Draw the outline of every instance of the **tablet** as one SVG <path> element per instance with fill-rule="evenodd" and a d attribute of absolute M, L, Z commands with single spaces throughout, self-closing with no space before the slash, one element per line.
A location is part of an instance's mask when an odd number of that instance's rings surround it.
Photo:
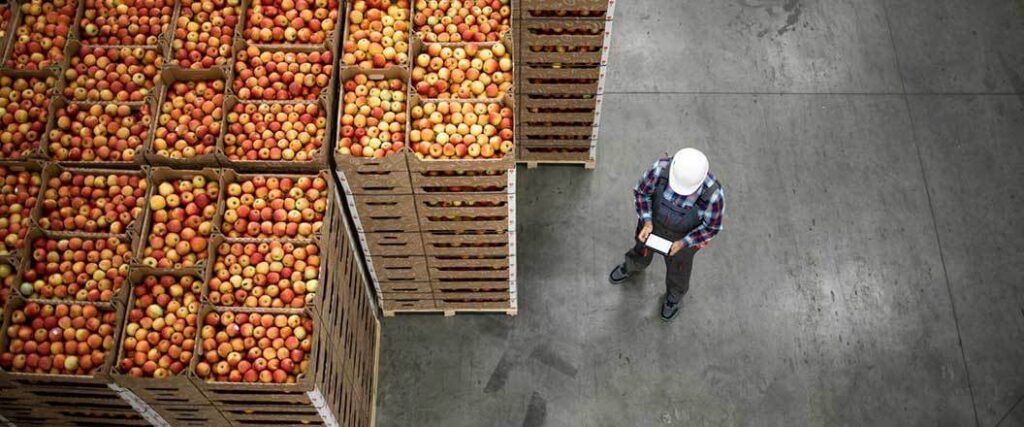
<path fill-rule="evenodd" d="M 673 242 L 651 233 L 645 242 L 645 246 L 649 247 L 658 252 L 666 255 L 670 253 Z"/>

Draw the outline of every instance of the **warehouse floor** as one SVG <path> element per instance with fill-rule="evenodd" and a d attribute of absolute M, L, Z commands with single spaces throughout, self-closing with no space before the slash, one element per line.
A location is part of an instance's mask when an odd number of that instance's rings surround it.
<path fill-rule="evenodd" d="M 1024 3 L 1020 0 L 740 0 L 720 1 L 630 0 L 618 3 L 596 171 L 564 166 L 519 171 L 519 315 L 402 316 L 384 320 L 378 405 L 380 426 L 910 425 L 1024 426 L 1024 39 Z M 659 260 L 639 282 L 617 288 L 607 284 L 606 275 L 628 247 L 635 222 L 630 191 L 642 171 L 659 155 L 690 145 L 704 149 L 727 190 L 726 232 L 698 256 L 693 285 L 680 318 L 668 325 L 657 318 L 664 268 Z"/>

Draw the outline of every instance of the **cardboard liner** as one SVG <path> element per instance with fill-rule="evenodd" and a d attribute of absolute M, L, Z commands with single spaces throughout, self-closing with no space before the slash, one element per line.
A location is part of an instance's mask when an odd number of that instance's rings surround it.
<path fill-rule="evenodd" d="M 122 263 L 118 269 L 124 274 L 110 280 L 122 280 L 121 286 L 111 289 L 110 299 L 102 299 L 95 301 L 77 301 L 75 295 L 70 294 L 65 298 L 51 298 L 45 299 L 35 296 L 30 297 L 20 296 L 32 300 L 44 300 L 67 304 L 76 303 L 108 304 L 113 303 L 125 304 L 129 291 L 128 272 L 136 254 L 133 240 L 127 235 L 121 235 L 90 233 L 59 233 L 59 235 L 51 235 L 38 228 L 32 228 L 26 237 L 23 252 L 19 257 L 18 271 L 23 273 L 30 270 L 36 270 L 33 255 L 35 241 L 41 239 L 49 241 L 57 241 L 75 239 L 90 240 L 94 241 L 112 239 L 128 245 L 128 254 L 122 254 Z M 52 274 L 44 273 L 38 275 L 37 280 L 48 282 L 48 277 Z M 97 266 L 99 262 L 87 262 L 86 267 Z M 67 261 L 62 260 L 58 263 L 62 265 Z"/>
<path fill-rule="evenodd" d="M 155 105 L 152 97 L 147 97 L 143 102 L 131 103 L 105 102 L 73 102 L 59 95 L 52 98 L 52 106 L 47 127 L 48 131 L 44 137 L 39 150 L 40 156 L 68 167 L 77 167 L 119 169 L 137 169 L 145 163 L 142 155 L 142 151 L 153 130 L 153 123 L 155 119 L 153 113 Z M 70 119 L 72 128 L 85 125 L 66 112 L 66 108 L 71 105 L 75 105 L 85 112 L 93 105 L 110 105 L 127 106 L 131 111 L 131 117 L 145 125 L 147 129 L 136 147 L 129 147 L 119 154 L 120 159 L 115 161 L 102 160 L 97 157 L 93 160 L 69 160 L 69 147 L 64 146 L 60 139 L 66 132 L 57 128 L 58 120 L 62 114 Z M 124 159 L 125 153 L 130 153 L 131 159 Z M 75 137 L 70 131 L 66 134 Z"/>
<path fill-rule="evenodd" d="M 527 18 L 551 18 L 555 17 L 570 18 L 583 18 L 594 19 L 610 17 L 607 13 L 608 9 L 613 5 L 615 0 L 522 0 L 513 2 L 520 11 L 518 15 L 524 23 Z"/>
<path fill-rule="evenodd" d="M 160 268 L 160 266 L 147 266 L 141 263 L 145 257 L 144 251 L 148 245 L 148 241 L 152 226 L 152 210 L 149 203 L 150 198 L 154 195 L 160 183 L 182 179 L 190 179 L 197 175 L 201 175 L 209 182 L 218 182 L 219 187 L 221 175 L 221 170 L 208 168 L 200 170 L 191 171 L 177 170 L 164 167 L 159 167 L 150 169 L 148 181 L 147 201 L 139 234 L 139 241 L 135 249 L 136 261 L 133 266 L 137 268 L 142 267 Z M 197 257 L 197 262 L 193 266 L 173 265 L 168 268 L 183 269 L 196 269 L 201 271 L 205 270 L 210 256 L 211 245 L 208 243 L 207 253 L 202 257 Z M 205 236 L 209 243 L 216 233 L 216 215 L 209 220 L 213 226 L 210 235 Z M 225 188 L 219 188 L 217 198 L 210 202 L 215 206 L 220 206 L 220 200 L 224 197 Z"/>
<path fill-rule="evenodd" d="M 417 213 L 420 221 L 420 228 L 424 231 L 498 230 L 511 230 L 515 220 L 510 215 L 510 204 L 514 204 L 515 195 L 507 193 L 489 194 L 459 194 L 419 194 L 415 196 Z"/>
<path fill-rule="evenodd" d="M 424 232 L 422 237 L 425 254 L 429 257 L 434 256 L 501 256 L 510 254 L 510 246 L 514 239 L 515 233 L 489 231 L 474 233 L 456 234 L 452 232 Z"/>
<path fill-rule="evenodd" d="M 415 201 L 412 195 L 391 195 L 381 196 L 371 195 L 367 196 L 353 195 L 348 198 L 353 201 L 355 209 L 354 218 L 357 222 L 357 230 L 363 232 L 417 232 L 421 230 L 417 214 Z"/>
<path fill-rule="evenodd" d="M 517 93 L 530 94 L 534 93 L 541 94 L 577 94 L 586 95 L 598 93 L 601 72 L 600 67 L 572 68 L 554 68 L 525 65 L 521 65 L 516 88 Z M 520 117 L 520 124 L 524 119 Z"/>
<path fill-rule="evenodd" d="M 21 238 L 12 247 L 6 248 L 7 252 L 0 254 L 0 262 L 10 262 L 15 265 L 19 265 L 19 258 L 23 256 L 23 251 L 26 246 L 27 237 L 32 227 L 38 219 L 39 211 L 42 200 L 42 195 L 45 190 L 46 183 L 43 172 L 48 164 L 40 161 L 31 160 L 22 162 L 4 161 L 0 161 L 0 167 L 7 170 L 0 170 L 0 172 L 13 173 L 29 172 L 33 176 L 39 175 L 41 183 L 38 193 L 31 198 L 35 200 L 35 206 L 31 209 L 23 208 L 21 227 L 18 232 Z"/>
<path fill-rule="evenodd" d="M 157 101 L 154 107 L 154 124 L 141 155 L 149 165 L 171 167 L 183 169 L 200 169 L 220 166 L 219 157 L 217 147 L 221 146 L 220 136 L 214 141 L 213 148 L 209 153 L 199 154 L 190 158 L 184 158 L 162 155 L 153 146 L 157 131 L 164 126 L 160 124 L 160 117 L 162 113 L 162 107 L 168 100 L 168 92 L 171 86 L 177 82 L 212 81 L 223 81 L 225 89 L 221 94 L 226 98 L 229 94 L 230 72 L 227 67 L 217 67 L 201 70 L 193 70 L 185 69 L 175 66 L 164 66 L 160 74 L 161 84 L 158 88 Z M 227 112 L 223 104 L 219 106 L 223 115 Z M 214 122 L 223 125 L 223 120 Z"/>
<path fill-rule="evenodd" d="M 218 147 L 216 151 L 220 164 L 237 170 L 251 172 L 272 172 L 293 173 L 303 171 L 314 172 L 328 168 L 328 154 L 330 150 L 329 142 L 333 127 L 331 123 L 331 108 L 327 98 L 322 97 L 315 101 L 241 101 L 234 95 L 225 96 L 224 108 L 225 116 L 221 136 L 218 140 Z M 232 124 L 231 113 L 238 104 L 249 105 L 286 105 L 317 104 L 319 115 L 315 120 L 324 120 L 325 128 L 317 131 L 317 136 L 321 141 L 320 146 L 309 154 L 307 160 L 280 160 L 260 159 L 252 160 L 237 158 L 231 158 L 227 150 L 227 141 L 238 136 L 231 131 Z"/>
<path fill-rule="evenodd" d="M 49 181 L 66 172 L 70 173 L 74 176 L 99 176 L 108 177 L 112 175 L 121 176 L 138 177 L 140 183 L 147 181 L 148 175 L 146 171 L 111 169 L 95 169 L 71 167 L 62 164 L 48 163 L 43 170 L 42 177 L 43 186 L 40 196 L 40 200 L 33 214 L 36 224 L 48 235 L 57 237 L 79 235 L 85 235 L 106 236 L 112 234 L 129 238 L 133 241 L 133 251 L 138 240 L 143 216 L 146 211 L 148 188 L 140 198 L 142 202 L 138 215 L 133 217 L 120 233 L 110 233 L 110 227 L 99 229 L 94 232 L 75 230 L 56 229 L 52 224 L 67 219 L 60 215 L 60 206 L 49 212 L 45 206 L 49 200 L 56 204 L 56 202 L 60 196 L 55 194 L 55 198 L 48 197 Z M 129 214 L 132 207 L 128 206 Z"/>
<path fill-rule="evenodd" d="M 333 208 L 331 201 L 334 183 L 327 171 L 311 174 L 264 174 L 260 173 L 242 174 L 230 169 L 224 169 L 221 173 L 220 187 L 224 195 L 218 202 L 218 212 L 214 222 L 215 229 L 230 239 L 273 239 L 309 240 L 318 239 L 322 234 L 324 229 L 327 225 L 330 212 Z M 298 224 L 309 224 L 313 232 L 310 236 L 290 236 L 262 235 L 250 235 L 245 231 L 236 236 L 232 233 L 234 225 L 224 223 L 224 214 L 227 208 L 227 199 L 231 196 L 226 193 L 230 184 L 248 181 L 255 177 L 271 177 L 280 179 L 287 178 L 297 181 L 302 178 L 322 178 L 327 184 L 323 191 L 323 198 L 325 209 L 320 218 L 309 221 L 302 219 Z M 310 202 L 311 209 L 315 202 Z"/>
<path fill-rule="evenodd" d="M 104 362 L 87 375 L 45 374 L 7 371 L 0 368 L 0 382 L 13 383 L 19 391 L 40 401 L 47 397 L 55 397 L 62 392 L 70 396 L 59 399 L 60 405 L 76 405 L 75 397 L 82 399 L 77 403 L 85 403 L 91 399 L 102 401 L 116 396 L 106 386 L 111 383 L 110 374 L 117 349 L 111 349 L 104 354 Z M 47 300 L 28 300 L 17 297 L 9 300 L 3 311 L 3 330 L 7 331 L 12 324 L 12 315 L 14 311 L 23 308 L 27 303 L 32 302 L 42 305 L 55 305 L 59 304 L 84 306 L 89 305 L 95 306 L 100 313 L 115 313 L 115 321 L 109 325 L 113 327 L 113 338 L 115 343 L 119 343 L 125 312 L 124 303 L 94 303 Z M 8 350 L 10 338 L 5 334 L 0 335 L 0 349 Z M 124 402 L 119 402 L 130 408 Z"/>
<path fill-rule="evenodd" d="M 424 254 L 424 248 L 420 233 L 360 233 L 360 240 L 368 257 L 413 255 L 420 255 Z"/>
<path fill-rule="evenodd" d="M 402 281 L 400 282 L 381 282 L 380 285 L 385 299 L 395 299 L 396 295 L 405 294 L 417 295 L 420 294 L 430 294 L 433 290 L 430 281 L 422 281 L 410 282 Z M 391 298 L 387 297 L 391 294 Z"/>
<path fill-rule="evenodd" d="M 422 256 L 416 255 L 414 256 L 375 256 L 372 260 L 368 260 L 372 265 L 377 280 L 381 282 L 382 289 L 385 282 L 395 283 L 414 282 L 424 282 L 429 280 L 429 275 L 427 265 L 427 260 Z"/>
<path fill-rule="evenodd" d="M 114 360 L 111 376 L 114 383 L 132 392 L 163 415 L 160 408 L 205 405 L 211 404 L 188 377 L 188 369 L 191 364 L 191 358 L 182 373 L 161 379 L 149 377 L 135 377 L 130 375 L 121 368 L 121 361 L 127 356 L 123 344 L 126 337 L 123 331 L 130 323 L 126 320 L 122 326 L 122 332 L 117 345 L 117 356 Z M 205 275 L 189 270 L 159 270 L 143 268 L 133 270 L 129 276 L 128 290 L 129 298 L 125 318 L 135 307 L 137 298 L 133 290 L 135 286 L 140 285 L 150 276 L 161 277 L 167 275 L 175 277 L 191 276 L 200 284 L 200 293 L 195 296 L 197 303 L 204 301 L 208 289 Z M 194 339 L 197 348 L 199 344 L 199 336 L 198 311 L 197 313 L 196 335 L 185 339 Z M 195 359 L 196 348 L 184 350 L 192 352 Z M 191 294 L 191 290 L 184 291 Z"/>

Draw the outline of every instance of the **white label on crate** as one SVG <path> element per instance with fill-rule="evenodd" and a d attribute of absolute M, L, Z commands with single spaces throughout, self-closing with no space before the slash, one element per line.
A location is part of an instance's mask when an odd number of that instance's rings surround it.
<path fill-rule="evenodd" d="M 608 3 L 608 7 L 606 13 L 606 20 L 611 21 L 613 18 L 616 0 L 609 0 Z"/>
<path fill-rule="evenodd" d="M 509 199 L 508 204 L 509 231 L 514 231 L 517 229 L 516 212 L 516 197 L 514 193 L 508 195 Z"/>
<path fill-rule="evenodd" d="M 127 389 L 114 384 L 108 384 L 108 387 L 115 392 L 148 422 L 155 427 L 170 427 L 170 424 L 165 421 L 162 417 L 145 402 L 132 392 Z"/>
<path fill-rule="evenodd" d="M 344 173 L 340 171 L 336 171 L 335 175 L 337 176 L 343 187 L 345 193 L 350 195 L 353 194 L 353 193 L 347 180 L 345 177 Z"/>
<path fill-rule="evenodd" d="M 2 424 L 7 427 L 17 427 L 7 419 L 1 415 L 0 416 L 0 424 Z"/>
<path fill-rule="evenodd" d="M 370 257 L 365 257 L 368 269 L 372 279 L 375 283 L 379 280 L 372 262 L 372 258 Z"/>
<path fill-rule="evenodd" d="M 516 167 L 512 167 L 508 173 L 508 193 L 516 193 Z"/>
<path fill-rule="evenodd" d="M 320 402 L 325 402 L 318 388 L 315 388 L 314 391 L 307 393 L 312 401 L 313 401 L 318 413 L 322 419 L 325 426 L 332 427 L 340 427 L 334 415 L 326 404 L 319 406 L 315 405 L 315 402 L 313 394 L 315 393 Z"/>
<path fill-rule="evenodd" d="M 358 232 L 364 232 L 358 213 L 354 200 L 355 196 L 353 195 L 347 195 L 350 196 L 345 198 L 350 209 L 351 216 L 354 223 L 355 227 Z"/>

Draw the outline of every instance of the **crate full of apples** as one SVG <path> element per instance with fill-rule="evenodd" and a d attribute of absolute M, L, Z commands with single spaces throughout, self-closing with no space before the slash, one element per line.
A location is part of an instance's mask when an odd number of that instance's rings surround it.
<path fill-rule="evenodd" d="M 321 45 L 333 40 L 341 4 L 340 0 L 250 0 L 246 1 L 245 26 L 242 36 L 248 43 L 267 44 L 294 44 Z"/>
<path fill-rule="evenodd" d="M 306 170 L 313 171 L 327 168 L 328 108 L 327 100 L 321 98 L 315 101 L 277 102 L 242 102 L 230 95 L 225 101 L 226 127 L 219 152 L 222 164 L 236 169 L 291 172 Z"/>
<path fill-rule="evenodd" d="M 309 101 L 316 101 L 322 96 L 328 96 L 335 65 L 333 51 L 320 46 L 300 45 L 288 46 L 274 45 L 262 46 L 236 41 L 234 70 L 232 87 L 239 100 L 290 101 L 302 100 Z"/>
<path fill-rule="evenodd" d="M 181 0 L 180 10 L 175 21 L 174 37 L 170 44 L 170 59 L 172 64 L 189 69 L 205 69 L 228 64 L 232 56 L 233 42 L 236 33 L 239 29 L 242 6 L 241 0 Z"/>
<path fill-rule="evenodd" d="M 107 46 L 85 45 L 73 40 L 68 51 L 75 53 L 71 56 L 69 65 L 63 72 L 64 89 L 63 94 L 68 100 L 94 102 L 142 102 L 153 93 L 164 60 L 160 49 L 156 47 L 128 46 Z"/>
<path fill-rule="evenodd" d="M 124 290 L 133 256 L 132 241 L 126 237 L 87 235 L 73 235 L 62 237 L 48 237 L 42 230 L 33 229 L 26 240 L 28 244 L 24 258 L 20 260 L 21 281 L 17 289 L 20 296 L 27 299 L 36 299 L 99 303 L 124 302 Z"/>
<path fill-rule="evenodd" d="M 43 165 L 37 162 L 28 162 L 20 164 L 10 164 L 0 165 L 0 222 L 0 261 L 15 258 L 25 245 L 25 239 L 30 229 L 32 220 L 43 184 L 42 173 Z"/>
<path fill-rule="evenodd" d="M 77 19 L 82 11 L 80 0 L 29 0 L 18 2 L 19 10 L 15 24 L 15 33 L 11 35 L 11 46 L 5 63 L 6 67 L 19 70 L 38 71 L 52 66 L 66 64 L 64 50 L 70 38 L 77 30 Z"/>
<path fill-rule="evenodd" d="M 47 142 L 42 148 L 43 156 L 64 166 L 103 167 L 127 168 L 138 166 L 143 160 L 139 154 L 150 136 L 153 117 L 152 113 L 153 107 L 151 100 L 147 99 L 140 103 L 94 103 L 72 102 L 58 96 L 53 100 L 55 113 L 51 118 L 51 127 L 47 136 Z"/>
<path fill-rule="evenodd" d="M 414 4 L 414 15 L 413 20 L 417 34 L 423 40 L 427 42 L 453 43 L 462 42 L 488 42 L 499 41 L 512 27 L 512 0 L 456 0 L 450 1 L 428 0 L 416 0 Z"/>
<path fill-rule="evenodd" d="M 130 0 L 124 1 L 92 0 L 78 0 L 84 2 L 84 10 L 80 20 L 79 38 L 83 43 L 93 45 L 145 45 L 154 46 L 158 44 L 160 35 L 167 30 L 174 14 L 175 0 Z"/>
<path fill-rule="evenodd" d="M 413 48 L 414 66 L 411 72 L 411 83 L 416 94 L 425 99 L 442 99 L 483 100 L 503 98 L 512 87 L 514 82 L 512 54 L 513 46 L 511 38 L 506 35 L 501 41 L 478 43 L 424 43 L 418 39 L 414 40 Z"/>
<path fill-rule="evenodd" d="M 605 45 L 607 32 L 611 30 L 606 21 L 590 19 L 554 19 L 532 19 L 519 21 L 516 43 L 518 48 L 517 57 L 522 63 L 555 65 L 562 64 L 561 68 L 565 69 L 583 66 L 601 66 L 602 49 Z M 572 63 L 573 67 L 564 66 Z"/>
<path fill-rule="evenodd" d="M 137 258 L 137 266 L 160 269 L 204 269 L 208 260 L 209 252 L 208 248 L 215 229 L 214 225 L 221 193 L 220 182 L 220 170 L 206 169 L 194 171 L 182 171 L 165 168 L 155 168 L 150 172 L 149 183 L 148 204 L 144 219 Z"/>
<path fill-rule="evenodd" d="M 215 257 L 209 279 L 207 301 L 219 307 L 270 308 L 277 309 L 288 308 L 295 309 L 310 308 L 313 315 L 320 315 L 323 303 L 321 288 L 327 263 L 323 261 L 322 245 L 315 241 L 299 241 L 277 240 L 249 241 L 227 240 L 216 238 L 214 242 Z"/>
<path fill-rule="evenodd" d="M 109 234 L 127 237 L 135 237 L 147 201 L 146 197 L 148 186 L 146 173 L 139 171 L 128 170 L 67 168 L 54 164 L 48 164 L 43 171 L 43 188 L 37 222 L 39 227 L 52 235 L 60 236 L 70 233 L 105 235 Z"/>
<path fill-rule="evenodd" d="M 341 63 L 344 66 L 357 66 L 364 69 L 377 68 L 385 68 L 391 66 L 405 66 L 408 62 L 410 35 L 410 5 L 408 0 L 358 0 L 349 4 L 347 14 L 348 18 L 343 39 Z"/>
<path fill-rule="evenodd" d="M 186 168 L 218 167 L 219 163 L 217 149 L 221 135 L 224 112 L 225 93 L 229 72 L 223 66 L 204 70 L 188 70 L 177 68 L 165 68 L 161 74 L 162 86 L 154 108 L 157 112 L 152 133 L 144 148 L 143 156 L 150 165 Z"/>
<path fill-rule="evenodd" d="M 36 155 L 40 147 L 46 129 L 51 99 L 58 83 L 58 77 L 50 71 L 26 72 L 0 72 L 0 160 L 22 160 Z"/>
<path fill-rule="evenodd" d="M 324 173 L 313 175 L 279 175 L 241 174 L 225 169 L 222 174 L 222 186 L 226 192 L 219 211 L 217 227 L 224 236 L 230 239 L 276 239 L 311 240 L 321 237 L 325 219 L 331 206 L 332 180 Z"/>

